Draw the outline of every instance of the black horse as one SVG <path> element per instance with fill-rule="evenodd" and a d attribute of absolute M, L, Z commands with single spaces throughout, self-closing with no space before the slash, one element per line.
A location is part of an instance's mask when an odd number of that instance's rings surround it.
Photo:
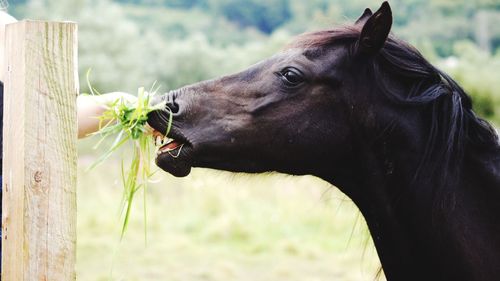
<path fill-rule="evenodd" d="M 425 60 L 417 50 L 391 35 L 392 13 L 389 4 L 385 2 L 374 14 L 367 8 L 357 23 L 349 26 L 302 35 L 280 53 L 237 74 L 195 84 L 166 94 L 163 98 L 173 114 L 173 127 L 167 144 L 161 148 L 157 158 L 157 166 L 177 176 L 187 176 L 192 167 L 205 167 L 237 172 L 257 173 L 275 171 L 295 175 L 315 175 L 335 185 L 352 199 L 365 217 L 388 280 L 500 280 L 500 144 L 495 130 L 472 112 L 471 100 L 455 81 Z M 168 111 L 159 111 L 151 114 L 150 125 L 162 133 L 167 127 Z"/>

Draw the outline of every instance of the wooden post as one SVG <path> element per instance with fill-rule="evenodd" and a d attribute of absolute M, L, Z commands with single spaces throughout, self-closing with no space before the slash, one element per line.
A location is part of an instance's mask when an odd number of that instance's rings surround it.
<path fill-rule="evenodd" d="M 3 225 L 2 281 L 65 280 L 75 280 L 76 208 L 76 144 L 77 134 L 76 111 L 76 98 L 78 91 L 77 60 L 77 25 L 73 23 L 33 21 L 24 21 L 8 25 L 6 29 L 4 114 L 3 181 Z"/>

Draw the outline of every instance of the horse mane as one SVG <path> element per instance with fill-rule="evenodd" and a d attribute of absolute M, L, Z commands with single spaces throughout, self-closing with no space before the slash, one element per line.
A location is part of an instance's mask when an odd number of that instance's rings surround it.
<path fill-rule="evenodd" d="M 422 107 L 425 112 L 425 120 L 428 130 L 424 152 L 414 176 L 410 187 L 413 191 L 415 197 L 420 201 L 424 201 L 443 210 L 453 208 L 453 192 L 459 183 L 461 171 L 467 153 L 475 153 L 469 147 L 498 154 L 500 150 L 499 138 L 494 128 L 487 122 L 479 117 L 473 112 L 471 99 L 461 87 L 449 76 L 429 63 L 415 48 L 391 35 L 379 53 L 372 58 L 368 58 L 365 64 L 380 93 L 392 102 L 403 106 Z M 361 25 L 354 25 L 328 30 L 303 34 L 286 48 L 301 48 L 312 51 L 320 52 L 333 45 L 344 44 L 349 47 L 351 57 L 356 55 L 356 44 L 361 32 Z M 398 80 L 405 81 L 409 91 L 402 92 L 400 88 L 396 88 L 388 82 L 387 76 L 393 77 Z"/>

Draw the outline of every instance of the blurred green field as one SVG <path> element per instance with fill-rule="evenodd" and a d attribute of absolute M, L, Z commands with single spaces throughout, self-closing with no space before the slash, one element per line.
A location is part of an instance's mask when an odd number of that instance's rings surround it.
<path fill-rule="evenodd" d="M 157 182 L 151 185 L 147 193 L 147 246 L 145 242 L 142 193 L 136 196 L 130 225 L 123 242 L 119 243 L 121 222 L 119 216 L 122 189 L 120 181 L 120 158 L 111 159 L 96 170 L 84 171 L 95 160 L 94 153 L 89 153 L 89 146 L 96 141 L 91 139 L 80 142 L 78 190 L 78 233 L 77 268 L 78 280 L 170 280 L 175 281 L 214 280 L 262 280 L 374 280 L 380 264 L 363 219 L 353 204 L 335 188 L 316 178 L 279 175 L 239 175 L 196 168 L 191 175 L 183 179 L 174 178 L 164 173 L 158 173 Z"/>

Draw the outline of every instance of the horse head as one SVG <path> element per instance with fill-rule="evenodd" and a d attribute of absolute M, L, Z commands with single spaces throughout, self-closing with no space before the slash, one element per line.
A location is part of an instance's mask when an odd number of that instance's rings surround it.
<path fill-rule="evenodd" d="M 205 167 L 236 172 L 256 173 L 274 171 L 297 175 L 310 174 L 329 178 L 334 170 L 340 176 L 348 173 L 353 153 L 353 107 L 356 112 L 363 112 L 362 107 L 370 103 L 361 95 L 363 84 L 361 72 L 364 58 L 375 55 L 382 47 L 389 33 L 392 21 L 389 4 L 385 3 L 374 15 L 368 8 L 354 25 L 344 29 L 324 31 L 302 35 L 277 54 L 238 73 L 184 87 L 166 94 L 161 98 L 167 102 L 168 111 L 156 111 L 150 118 L 150 125 L 159 132 L 166 131 L 169 114 L 173 113 L 173 122 L 169 137 L 175 141 L 160 150 L 157 159 L 158 166 L 177 176 L 186 176 L 192 167 Z M 364 101 L 356 101 L 359 97 Z"/>

